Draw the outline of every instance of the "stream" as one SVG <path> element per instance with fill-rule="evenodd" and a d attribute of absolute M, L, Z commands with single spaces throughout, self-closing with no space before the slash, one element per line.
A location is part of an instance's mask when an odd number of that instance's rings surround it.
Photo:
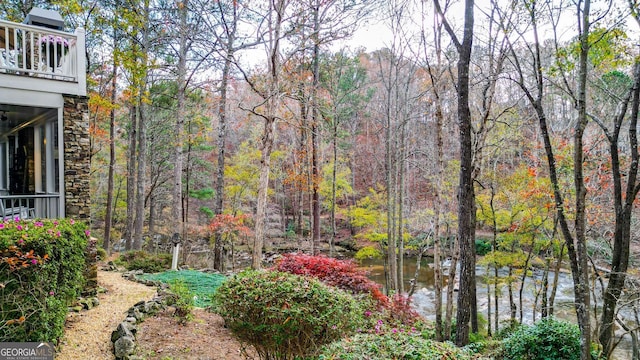
<path fill-rule="evenodd" d="M 416 290 L 412 298 L 413 306 L 419 314 L 431 321 L 435 321 L 435 306 L 434 272 L 430 264 L 433 260 L 429 258 L 423 258 L 420 271 L 417 280 Z M 576 323 L 575 311 L 573 305 L 574 296 L 573 291 L 573 281 L 570 273 L 560 272 L 558 282 L 558 286 L 554 306 L 554 315 L 558 318 Z M 540 280 L 544 273 L 540 270 L 527 277 L 523 294 L 523 323 L 530 324 L 534 322 L 533 308 L 535 297 L 534 280 Z M 385 282 L 384 265 L 384 259 L 367 259 L 361 261 L 361 268 L 367 272 L 370 279 L 384 286 Z M 476 266 L 477 280 L 477 296 L 478 312 L 486 317 L 488 305 L 487 288 L 484 278 L 485 266 Z M 410 281 L 414 276 L 416 268 L 416 258 L 405 257 L 403 267 L 405 292 L 410 289 Z M 615 350 L 613 358 L 620 360 L 631 360 L 631 342 L 628 335 Z M 501 321 L 509 319 L 510 315 L 507 287 L 504 285 L 499 302 L 499 316 Z M 514 300 L 519 307 L 519 300 L 518 296 L 519 284 L 514 284 Z M 495 313 L 493 293 L 493 287 L 491 287 L 491 295 L 492 317 Z M 446 288 L 443 292 L 443 308 L 446 301 Z M 549 273 L 549 287 L 553 280 L 553 273 Z M 535 321 L 540 319 L 539 309 L 535 315 Z M 502 270 L 498 273 L 503 276 L 507 274 L 506 270 Z M 519 319 L 519 308 L 516 312 L 516 319 Z M 454 292 L 454 305 L 457 292 Z"/>

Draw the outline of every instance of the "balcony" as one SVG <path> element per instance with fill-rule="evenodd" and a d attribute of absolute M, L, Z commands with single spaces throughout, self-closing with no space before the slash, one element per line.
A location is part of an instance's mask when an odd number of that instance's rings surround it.
<path fill-rule="evenodd" d="M 33 8 L 22 23 L 0 20 L 0 217 L 0 221 L 18 218 L 54 218 L 68 216 L 89 219 L 89 132 L 86 85 L 85 33 L 81 28 L 73 32 L 64 32 L 64 20 L 57 12 L 47 9 Z"/>
<path fill-rule="evenodd" d="M 85 37 L 83 28 L 77 29 L 74 34 L 48 28 L 0 20 L 0 84 L 5 87 L 86 96 L 85 53 Z"/>
<path fill-rule="evenodd" d="M 21 219 L 44 218 L 56 218 L 60 217 L 60 203 L 61 197 L 57 194 L 40 194 L 36 195 L 8 195 L 0 196 L 0 216 L 2 221 L 11 220 L 18 218 Z"/>

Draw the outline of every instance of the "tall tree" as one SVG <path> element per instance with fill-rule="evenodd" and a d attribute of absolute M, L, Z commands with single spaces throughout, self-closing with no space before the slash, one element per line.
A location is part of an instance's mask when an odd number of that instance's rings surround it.
<path fill-rule="evenodd" d="M 140 83 L 140 87 L 136 97 L 138 117 L 138 152 L 137 161 L 138 165 L 137 174 L 135 210 L 135 224 L 133 236 L 133 248 L 137 250 L 142 249 L 143 243 L 143 232 L 145 217 L 145 202 L 146 186 L 147 132 L 146 117 L 144 111 L 145 105 L 147 101 L 146 97 L 148 78 L 148 71 L 141 76 Z M 150 42 L 151 38 L 150 29 L 151 31 L 150 0 L 144 0 L 141 14 L 143 18 L 143 24 L 140 45 L 141 48 L 139 61 L 143 64 L 143 68 L 148 68 L 151 49 Z"/>
<path fill-rule="evenodd" d="M 191 35 L 192 29 L 189 17 L 190 11 L 190 0 L 182 0 L 176 3 L 177 6 L 175 14 L 177 18 L 176 26 L 178 42 L 177 54 L 176 74 L 178 87 L 177 92 L 177 106 L 176 111 L 174 153 L 174 166 L 172 200 L 172 209 L 174 249 L 172 263 L 172 269 L 176 269 L 178 260 L 178 256 L 180 249 L 180 243 L 186 242 L 186 227 L 184 226 L 187 215 L 185 212 L 183 181 L 184 155 L 183 157 L 185 138 L 184 132 L 186 116 L 186 104 L 187 88 L 189 81 L 188 77 L 187 58 L 193 42 Z"/>
<path fill-rule="evenodd" d="M 112 107 L 109 116 L 109 167 L 108 174 L 107 197 L 105 220 L 105 224 L 103 244 L 103 247 L 109 254 L 111 250 L 111 233 L 113 213 L 113 207 L 114 178 L 116 158 L 115 118 L 116 116 L 115 108 L 117 89 L 118 63 L 115 49 L 119 41 L 118 30 L 117 26 L 113 26 L 113 56 L 111 90 L 112 91 L 111 96 Z"/>
<path fill-rule="evenodd" d="M 565 89 L 572 96 L 578 115 L 574 131 L 573 155 L 575 200 L 574 228 L 572 233 L 565 210 L 565 203 L 558 175 L 557 160 L 553 149 L 547 117 L 543 104 L 545 84 L 543 60 L 538 31 L 540 4 L 536 1 L 527 3 L 525 8 L 529 17 L 534 37 L 534 44 L 526 49 L 533 55 L 531 68 L 535 81 L 531 90 L 524 76 L 524 72 L 519 55 L 515 52 L 513 44 L 510 45 L 513 63 L 516 67 L 518 76 L 516 81 L 536 112 L 549 168 L 549 175 L 554 195 L 556 214 L 561 231 L 567 247 L 574 284 L 575 306 L 581 334 L 581 360 L 590 359 L 590 349 L 591 339 L 589 277 L 587 262 L 585 223 L 585 203 L 586 191 L 583 175 L 583 136 L 587 121 L 586 104 L 587 59 L 589 54 L 590 0 L 577 4 L 579 29 L 577 92 L 570 87 L 568 80 L 564 78 Z M 552 27 L 558 32 L 558 20 L 552 16 Z M 558 60 L 556 65 L 562 68 L 562 62 Z M 519 32 L 519 37 L 523 37 L 523 32 Z"/>
<path fill-rule="evenodd" d="M 435 62 L 431 60 L 428 51 L 428 44 L 426 27 L 427 17 L 427 9 L 422 1 L 421 14 L 422 18 L 421 25 L 421 46 L 424 52 L 424 58 L 432 95 L 435 108 L 434 115 L 436 122 L 436 173 L 434 177 L 434 205 L 435 209 L 433 254 L 434 260 L 435 323 L 436 339 L 440 341 L 449 339 L 450 331 L 444 331 L 442 317 L 442 291 L 444 284 L 442 270 L 442 260 L 443 248 L 441 244 L 441 233 L 440 220 L 442 209 L 443 197 L 441 193 L 443 189 L 444 160 L 443 139 L 444 114 L 442 96 L 444 67 L 442 59 L 442 23 L 439 16 L 432 12 L 433 40 Z M 455 257 L 449 274 L 450 278 L 455 278 L 457 257 Z M 449 287 L 453 293 L 454 282 L 450 281 Z M 446 324 L 450 324 L 452 319 L 446 319 Z M 452 296 L 447 299 L 452 302 Z"/>
<path fill-rule="evenodd" d="M 326 97 L 320 107 L 323 120 L 327 123 L 329 128 L 332 154 L 331 189 L 330 202 L 330 215 L 331 233 L 329 238 L 330 256 L 333 254 L 336 235 L 336 215 L 337 175 L 340 161 L 339 157 L 340 141 L 344 136 L 344 124 L 349 121 L 353 121 L 368 96 L 364 91 L 366 76 L 365 70 L 361 65 L 357 56 L 350 57 L 346 49 L 342 49 L 324 62 L 321 67 L 320 82 L 322 88 L 326 93 Z"/>
<path fill-rule="evenodd" d="M 311 7 L 313 28 L 311 36 L 312 44 L 312 80 L 311 99 L 312 103 L 311 122 L 310 130 L 311 134 L 312 150 L 311 155 L 312 159 L 311 166 L 311 171 L 312 181 L 311 181 L 313 225 L 312 232 L 312 247 L 314 254 L 318 252 L 318 244 L 320 240 L 320 209 L 319 186 L 320 175 L 318 146 L 319 138 L 319 113 L 318 91 L 320 74 L 320 40 L 321 18 L 320 19 L 321 4 L 320 0 L 314 0 Z"/>
<path fill-rule="evenodd" d="M 127 163 L 127 186 L 126 190 L 127 206 L 127 221 L 125 233 L 126 243 L 126 250 L 136 248 L 135 238 L 136 202 L 136 184 L 140 176 L 145 176 L 137 173 L 139 169 L 138 164 L 139 119 L 140 105 L 143 99 L 147 74 L 149 70 L 148 63 L 142 59 L 147 59 L 143 42 L 146 35 L 144 29 L 150 29 L 144 25 L 149 19 L 148 6 L 127 0 L 127 6 L 122 8 L 133 8 L 137 11 L 123 11 L 120 7 L 117 16 L 121 16 L 133 30 L 127 33 L 126 41 L 128 45 L 123 52 L 123 66 L 128 78 L 127 100 L 129 109 L 129 145 Z"/>
<path fill-rule="evenodd" d="M 376 0 L 307 0 L 299 5 L 308 10 L 302 13 L 299 22 L 309 27 L 309 31 L 302 30 L 302 47 L 307 48 L 305 32 L 309 34 L 311 53 L 311 68 L 312 82 L 310 90 L 311 110 L 310 114 L 309 131 L 311 138 L 311 179 L 310 183 L 312 223 L 312 251 L 317 253 L 321 229 L 319 184 L 320 180 L 320 158 L 319 149 L 321 124 L 320 113 L 319 91 L 321 46 L 329 44 L 346 36 L 354 31 L 360 21 L 372 10 Z"/>
<path fill-rule="evenodd" d="M 475 215 L 474 196 L 472 177 L 472 124 L 469 103 L 469 69 L 473 39 L 474 5 L 474 0 L 465 0 L 464 25 L 462 42 L 459 40 L 450 24 L 445 18 L 438 0 L 434 0 L 436 11 L 443 19 L 443 25 L 454 43 L 459 56 L 457 68 L 458 118 L 460 145 L 460 166 L 458 200 L 458 237 L 460 252 L 460 288 L 457 305 L 456 342 L 457 346 L 465 346 L 469 341 L 469 322 L 472 316 L 478 316 L 470 312 L 476 301 L 475 260 L 475 252 L 474 245 L 475 231 L 473 227 Z"/>
<path fill-rule="evenodd" d="M 611 174 L 614 190 L 614 198 L 615 220 L 613 238 L 614 243 L 611 262 L 611 270 L 608 283 L 603 295 L 603 305 L 600 324 L 599 341 L 602 346 L 604 355 L 607 359 L 611 357 L 614 347 L 614 324 L 618 302 L 625 286 L 630 255 L 631 227 L 634 203 L 640 190 L 640 184 L 638 180 L 638 164 L 640 160 L 638 149 L 637 128 L 640 105 L 640 55 L 636 54 L 633 69 L 633 78 L 614 71 L 602 77 L 613 82 L 607 91 L 617 100 L 612 121 L 590 112 L 589 116 L 602 129 L 608 142 L 611 168 Z M 631 149 L 629 166 L 625 169 L 620 157 L 624 153 L 623 148 Z M 625 122 L 628 122 L 627 144 L 622 144 L 621 131 Z M 606 41 L 608 37 L 604 36 L 605 41 L 597 46 L 611 46 L 613 42 Z M 632 7 L 631 11 L 640 26 L 640 20 Z M 625 177 L 627 182 L 625 187 L 623 181 Z"/>
<path fill-rule="evenodd" d="M 266 214 L 268 202 L 269 176 L 271 169 L 271 154 L 273 149 L 275 137 L 275 124 L 278 117 L 277 111 L 279 110 L 282 95 L 280 87 L 281 57 L 280 45 L 283 35 L 283 27 L 286 20 L 286 12 L 289 0 L 270 0 L 264 17 L 266 22 L 266 31 L 264 40 L 267 56 L 267 71 L 265 84 L 262 88 L 254 79 L 250 79 L 247 74 L 241 69 L 245 78 L 255 93 L 261 97 L 263 101 L 258 105 L 248 109 L 252 114 L 263 119 L 262 141 L 260 147 L 261 153 L 258 191 L 255 218 L 254 241 L 252 249 L 252 269 L 258 269 L 262 268 L 262 252 L 266 230 L 265 228 Z"/>
<path fill-rule="evenodd" d="M 588 122 L 586 102 L 587 94 L 587 79 L 590 42 L 589 38 L 591 22 L 591 0 L 577 3 L 579 50 L 577 88 L 575 92 L 567 88 L 573 95 L 574 105 L 577 111 L 577 120 L 575 124 L 573 141 L 574 151 L 573 155 L 575 199 L 575 218 L 574 223 L 575 239 L 565 235 L 574 283 L 575 305 L 579 325 L 581 332 L 581 360 L 591 360 L 590 350 L 591 340 L 590 295 L 589 280 L 589 266 L 586 240 L 586 223 L 585 218 L 586 196 L 586 190 L 584 178 L 584 163 L 583 136 Z"/>
<path fill-rule="evenodd" d="M 223 31 L 220 41 L 222 44 L 221 54 L 224 62 L 221 81 L 219 89 L 220 93 L 220 99 L 218 105 L 218 122 L 217 147 L 218 152 L 217 157 L 217 165 L 214 207 L 214 214 L 219 215 L 223 214 L 224 194 L 224 177 L 227 123 L 228 90 L 232 67 L 234 54 L 236 51 L 236 42 L 238 22 L 238 2 L 233 0 L 233 4 L 226 6 L 230 9 L 227 14 L 222 1 L 218 1 L 217 4 L 220 15 L 220 21 Z M 217 234 L 215 239 L 214 248 L 214 269 L 224 271 L 223 249 L 222 242 L 222 234 Z"/>

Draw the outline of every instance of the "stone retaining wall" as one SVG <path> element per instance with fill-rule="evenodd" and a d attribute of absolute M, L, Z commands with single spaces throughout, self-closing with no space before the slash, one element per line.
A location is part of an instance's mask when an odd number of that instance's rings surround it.
<path fill-rule="evenodd" d="M 89 125 L 88 98 L 83 96 L 64 95 L 63 123 L 64 145 L 64 175 L 65 197 L 65 213 L 67 217 L 89 221 L 90 219 L 90 150 Z"/>
<path fill-rule="evenodd" d="M 128 310 L 125 318 L 112 333 L 111 340 L 115 357 L 119 360 L 134 360 L 139 358 L 135 355 L 136 345 L 136 340 L 137 324 L 143 321 L 146 317 L 154 315 L 159 311 L 165 308 L 168 298 L 171 294 L 166 291 L 167 285 L 159 282 L 147 281 L 141 280 L 136 276 L 144 273 L 140 270 L 127 272 L 122 275 L 126 279 L 143 283 L 149 286 L 158 286 L 158 293 L 154 298 L 148 301 L 141 301 L 137 303 Z"/>

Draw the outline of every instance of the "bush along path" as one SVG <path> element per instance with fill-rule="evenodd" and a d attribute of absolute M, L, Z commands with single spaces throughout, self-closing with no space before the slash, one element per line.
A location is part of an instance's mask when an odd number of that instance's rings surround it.
<path fill-rule="evenodd" d="M 95 359 L 114 359 L 111 338 L 112 331 L 118 327 L 131 306 L 141 301 L 151 299 L 156 292 L 155 287 L 150 287 L 124 279 L 121 272 L 114 272 L 98 271 L 98 284 L 106 289 L 105 293 L 99 294 L 100 306 L 86 312 L 74 313 L 68 319 L 64 335 L 61 341 L 61 345 L 56 355 L 56 360 Z"/>

